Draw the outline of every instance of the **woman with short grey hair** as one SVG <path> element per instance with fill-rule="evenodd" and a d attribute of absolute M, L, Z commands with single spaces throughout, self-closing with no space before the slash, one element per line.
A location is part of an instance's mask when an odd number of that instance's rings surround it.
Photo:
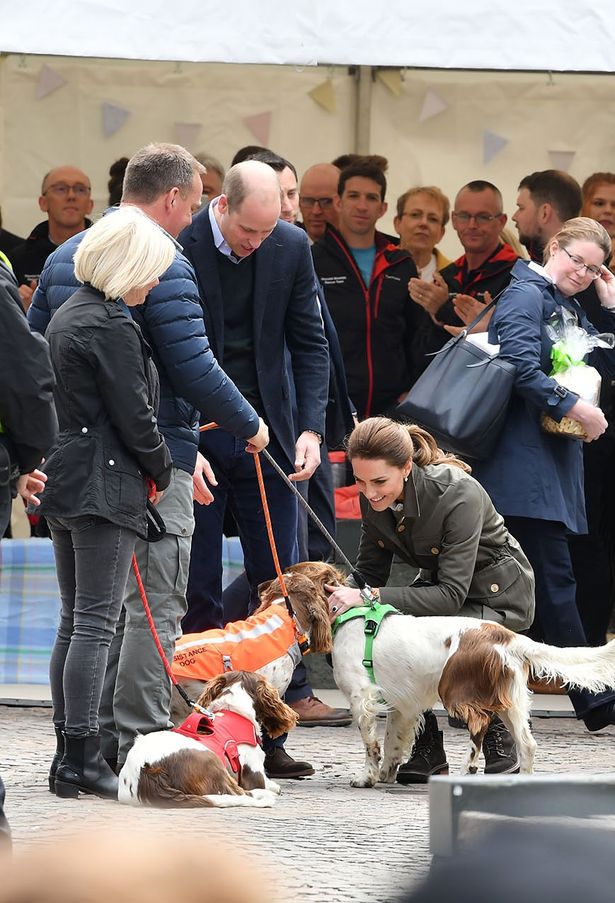
<path fill-rule="evenodd" d="M 98 713 L 109 647 L 116 628 L 137 535 L 145 535 L 147 498 L 156 502 L 170 481 L 171 457 L 157 426 L 158 376 L 147 344 L 128 309 L 143 302 L 175 257 L 175 244 L 158 225 L 136 208 L 128 206 L 108 214 L 88 231 L 75 254 L 75 274 L 84 284 L 55 314 L 46 332 L 57 382 L 54 393 L 61 433 L 43 468 L 48 475 L 47 491 L 39 509 L 47 518 L 53 542 L 61 599 L 60 622 L 49 668 L 57 748 L 49 776 L 49 789 L 62 797 L 77 797 L 80 791 L 110 798 L 117 797 L 117 778 L 100 753 Z"/>

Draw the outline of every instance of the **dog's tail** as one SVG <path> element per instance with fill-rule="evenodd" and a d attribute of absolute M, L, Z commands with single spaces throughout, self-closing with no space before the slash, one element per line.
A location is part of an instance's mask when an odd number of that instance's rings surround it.
<path fill-rule="evenodd" d="M 515 635 L 506 651 L 527 664 L 533 677 L 560 681 L 575 689 L 584 689 L 595 693 L 610 688 L 615 688 L 615 639 L 601 647 L 557 647 L 536 642 L 522 635 Z"/>

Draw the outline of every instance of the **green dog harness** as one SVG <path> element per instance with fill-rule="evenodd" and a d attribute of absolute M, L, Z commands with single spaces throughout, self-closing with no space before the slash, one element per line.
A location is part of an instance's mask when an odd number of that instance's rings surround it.
<path fill-rule="evenodd" d="M 365 641 L 364 655 L 362 663 L 368 674 L 371 683 L 376 684 L 373 667 L 373 642 L 378 633 L 383 620 L 388 614 L 400 614 L 400 611 L 390 604 L 384 604 L 376 602 L 370 606 L 353 607 L 336 618 L 332 625 L 333 637 L 341 625 L 351 620 L 361 617 L 365 619 L 364 631 Z"/>

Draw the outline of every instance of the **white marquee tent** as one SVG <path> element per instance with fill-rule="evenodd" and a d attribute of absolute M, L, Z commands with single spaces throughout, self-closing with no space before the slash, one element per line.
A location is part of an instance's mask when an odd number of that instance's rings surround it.
<path fill-rule="evenodd" d="M 184 0 L 175 4 L 160 0 L 58 0 L 52 4 L 44 0 L 1 0 L 0 5 L 0 52 L 52 54 L 129 59 L 310 65 L 327 64 L 468 69 L 492 69 L 606 72 L 615 70 L 615 21 L 609 0 L 494 0 L 432 0 L 431 4 L 411 0 L 290 0 L 236 0 L 224 7 L 218 0 Z"/>
<path fill-rule="evenodd" d="M 373 0 L 239 0 L 226 5 L 210 0 L 186 0 L 176 5 L 158 0 L 26 0 L 0 0 L 0 202 L 6 227 L 24 235 L 42 218 L 37 203 L 41 177 L 51 166 L 70 162 L 85 169 L 92 179 L 97 214 L 105 207 L 108 164 L 151 140 L 178 141 L 194 152 L 212 152 L 227 166 L 237 146 L 253 143 L 268 145 L 295 162 L 298 170 L 354 149 L 385 154 L 389 159 L 389 203 L 410 184 L 439 184 L 450 196 L 470 178 L 486 178 L 501 186 L 509 215 L 513 211 L 516 184 L 529 171 L 551 167 L 566 169 L 580 181 L 594 170 L 615 170 L 615 142 L 611 127 L 615 114 L 615 30 L 611 4 L 603 0 L 520 0 L 516 2 L 388 0 L 380 5 Z M 446 236 L 444 250 L 456 252 L 456 237 Z M 382 224 L 391 229 L 391 215 Z"/>

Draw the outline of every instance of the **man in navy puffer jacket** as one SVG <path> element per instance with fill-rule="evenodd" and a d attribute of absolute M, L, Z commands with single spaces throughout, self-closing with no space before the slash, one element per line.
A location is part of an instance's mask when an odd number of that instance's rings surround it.
<path fill-rule="evenodd" d="M 168 528 L 166 536 L 152 548 L 139 539 L 136 554 L 151 609 L 165 653 L 171 661 L 186 606 L 185 595 L 194 522 L 193 499 L 207 505 L 213 498 L 202 474 L 214 485 L 216 480 L 207 461 L 198 452 L 199 412 L 258 451 L 268 443 L 268 428 L 218 364 L 208 343 L 194 270 L 177 247 L 176 259 L 141 306 L 131 310 L 151 348 L 160 377 L 161 397 L 158 424 L 172 455 L 174 467 L 171 483 L 157 508 Z M 125 623 L 120 624 L 111 648 L 100 716 L 100 729 L 104 757 L 122 764 L 137 732 L 145 734 L 168 727 L 171 686 L 149 631 L 135 581 L 131 577 L 127 586 L 124 609 Z M 136 205 L 175 238 L 189 223 L 200 204 L 202 190 L 201 173 L 205 169 L 182 147 L 166 144 L 151 144 L 136 152 L 126 170 L 122 203 Z M 66 241 L 48 259 L 27 315 L 32 329 L 43 334 L 53 314 L 78 288 L 73 266 L 73 255 L 85 232 Z M 118 374 L 118 392 L 123 375 Z"/>

